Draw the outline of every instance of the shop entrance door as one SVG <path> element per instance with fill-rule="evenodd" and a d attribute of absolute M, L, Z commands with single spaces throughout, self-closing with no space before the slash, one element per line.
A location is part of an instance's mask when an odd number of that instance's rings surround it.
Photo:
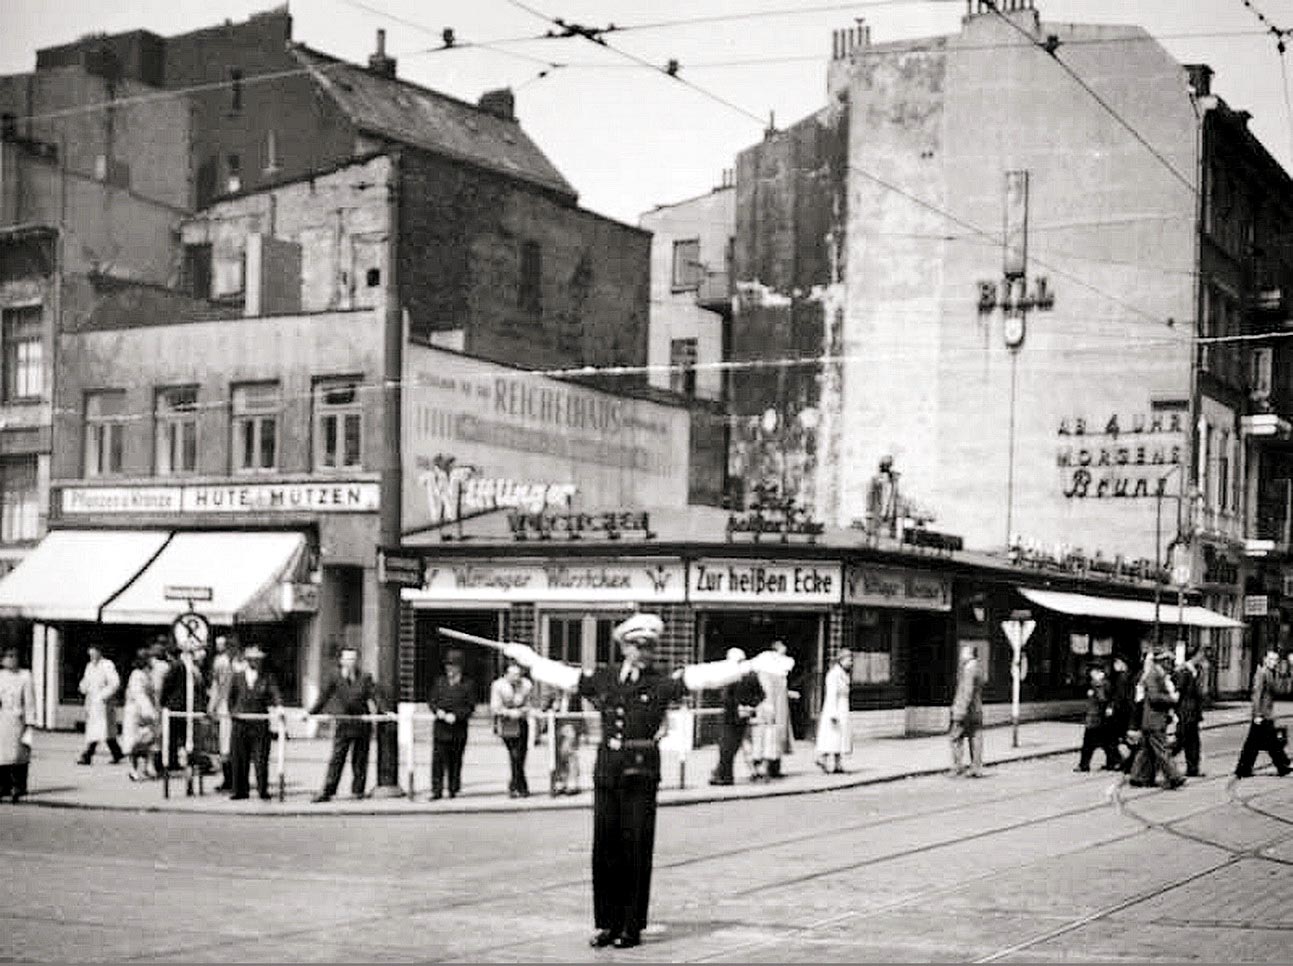
<path fill-rule="evenodd" d="M 619 656 L 611 636 L 613 628 L 630 615 L 631 611 L 569 612 L 553 612 L 545 615 L 542 622 L 542 650 L 549 658 L 589 670 L 619 662 Z"/>
<path fill-rule="evenodd" d="M 908 618 L 907 705 L 918 707 L 929 707 L 950 704 L 955 681 L 957 656 L 951 632 L 951 623 L 944 614 L 913 614 Z"/>
<path fill-rule="evenodd" d="M 698 630 L 701 636 L 702 661 L 721 661 L 729 648 L 738 647 L 751 657 L 767 648 L 776 640 L 782 640 L 796 664 L 788 680 L 789 690 L 799 692 L 798 699 L 791 699 L 791 723 L 795 738 L 801 740 L 814 734 L 812 723 L 820 710 L 827 615 L 815 612 L 750 613 L 739 611 L 707 611 L 699 615 Z"/>
<path fill-rule="evenodd" d="M 437 632 L 437 628 L 444 627 L 496 640 L 505 637 L 503 612 L 492 610 L 420 610 L 416 611 L 414 661 L 413 701 L 426 701 L 435 680 L 443 674 L 443 662 L 448 651 L 455 649 L 462 653 L 464 661 L 464 675 L 476 685 L 476 703 L 488 703 L 490 685 L 499 672 L 496 652 L 484 646 L 462 643 L 445 638 Z"/>

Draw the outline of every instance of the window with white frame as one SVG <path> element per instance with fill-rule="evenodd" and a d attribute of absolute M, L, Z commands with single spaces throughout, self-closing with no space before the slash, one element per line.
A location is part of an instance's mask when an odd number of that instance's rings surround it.
<path fill-rule="evenodd" d="M 362 467 L 362 423 L 363 411 L 359 380 L 347 377 L 326 379 L 316 382 L 314 397 L 314 467 L 319 470 L 356 469 Z"/>
<path fill-rule="evenodd" d="M 164 476 L 196 472 L 197 465 L 198 409 L 198 392 L 196 387 L 170 387 L 157 391 L 155 410 L 155 460 L 156 474 Z"/>
<path fill-rule="evenodd" d="M 231 448 L 234 472 L 245 473 L 275 470 L 277 465 L 281 393 L 277 381 L 236 386 L 232 392 Z"/>
<path fill-rule="evenodd" d="M 44 367 L 41 305 L 4 310 L 2 330 L 4 353 L 4 394 L 6 401 L 33 400 L 42 398 L 44 394 Z"/>
<path fill-rule="evenodd" d="M 123 462 L 124 434 L 126 423 L 126 394 L 124 390 L 107 390 L 87 393 L 85 399 L 85 476 L 90 477 L 121 474 Z"/>
<path fill-rule="evenodd" d="M 675 240 L 673 244 L 672 273 L 672 290 L 677 291 L 693 289 L 698 287 L 703 277 L 704 268 L 700 261 L 700 239 Z"/>
<path fill-rule="evenodd" d="M 37 457 L 32 455 L 6 457 L 0 460 L 0 543 L 10 543 L 36 540 L 38 536 L 40 505 L 37 481 Z"/>

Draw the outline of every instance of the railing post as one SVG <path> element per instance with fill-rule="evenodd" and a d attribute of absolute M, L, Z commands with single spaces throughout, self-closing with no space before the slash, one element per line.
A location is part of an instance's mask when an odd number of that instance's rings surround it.
<path fill-rule="evenodd" d="M 170 795 L 169 784 L 169 765 L 170 721 L 170 712 L 169 708 L 162 708 L 161 735 L 161 753 L 160 760 L 162 764 L 161 773 L 164 798 L 169 799 Z"/>
<path fill-rule="evenodd" d="M 276 756 L 278 795 L 280 803 L 285 801 L 285 750 L 287 737 L 286 730 L 286 717 L 280 709 L 276 723 L 276 727 L 278 735 L 278 746 Z"/>

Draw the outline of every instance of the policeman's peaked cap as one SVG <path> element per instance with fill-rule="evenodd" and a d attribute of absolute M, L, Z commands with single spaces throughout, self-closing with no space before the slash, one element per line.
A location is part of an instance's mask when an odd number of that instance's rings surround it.
<path fill-rule="evenodd" d="M 655 643 L 663 633 L 663 620 L 655 614 L 639 613 L 622 622 L 613 629 L 612 636 L 618 643 Z"/>

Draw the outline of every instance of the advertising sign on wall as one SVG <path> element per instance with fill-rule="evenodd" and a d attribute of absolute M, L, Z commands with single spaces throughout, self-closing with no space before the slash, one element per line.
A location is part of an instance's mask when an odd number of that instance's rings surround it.
<path fill-rule="evenodd" d="M 806 604 L 823 606 L 840 603 L 842 590 L 842 569 L 840 564 L 824 562 L 783 562 L 740 560 L 702 559 L 692 563 L 689 574 L 689 599 L 694 603 L 773 603 Z"/>
<path fill-rule="evenodd" d="M 433 528 L 495 511 L 542 512 L 546 510 L 683 507 L 687 500 L 690 423 L 686 409 L 608 392 L 430 347 L 410 346 L 405 352 L 410 374 L 404 390 L 404 528 L 408 531 Z"/>
<path fill-rule="evenodd" d="M 305 483 L 277 483 L 127 487 L 67 487 L 62 490 L 61 507 L 64 515 L 93 514 L 174 513 L 193 514 L 211 513 L 340 512 L 375 512 L 379 507 L 380 488 L 377 482 L 340 480 Z"/>
<path fill-rule="evenodd" d="M 930 573 L 891 567 L 867 565 L 848 568 L 845 573 L 844 600 L 846 604 L 874 607 L 891 607 L 945 611 L 951 609 L 951 587 L 949 578 Z"/>
<path fill-rule="evenodd" d="M 686 593 L 685 569 L 681 561 L 640 560 L 626 561 L 581 560 L 532 562 L 462 561 L 437 560 L 427 562 L 423 588 L 404 590 L 404 598 L 416 604 L 462 600 L 498 602 L 682 602 Z"/>

